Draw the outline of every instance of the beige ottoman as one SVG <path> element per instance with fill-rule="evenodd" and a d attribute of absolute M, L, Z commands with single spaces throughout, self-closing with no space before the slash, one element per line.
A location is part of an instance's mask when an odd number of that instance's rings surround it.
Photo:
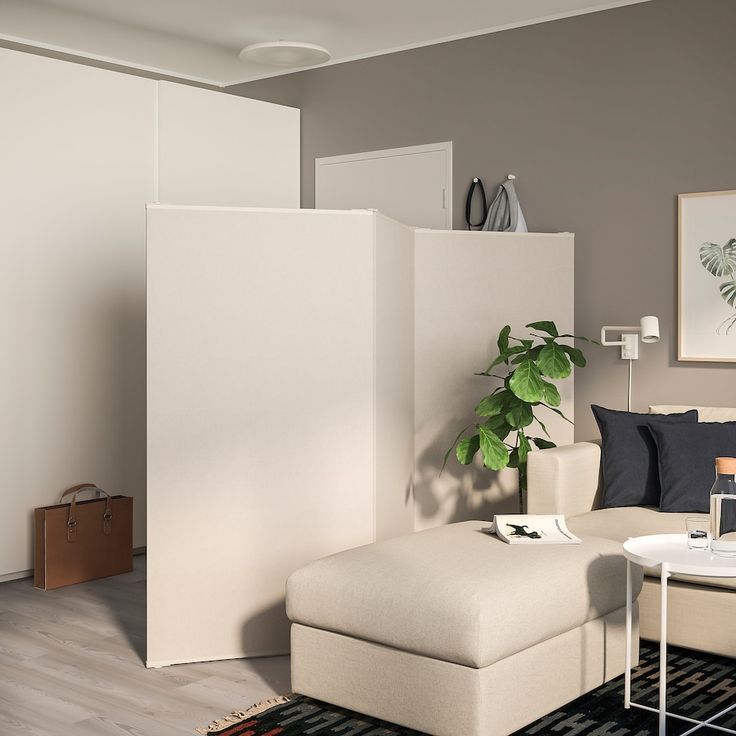
<path fill-rule="evenodd" d="M 510 546 L 480 531 L 489 522 L 473 521 L 446 526 L 350 550 L 316 561 L 295 572 L 287 582 L 287 612 L 291 621 L 292 688 L 296 692 L 437 736 L 503 736 L 516 730 L 624 672 L 625 653 L 625 562 L 618 542 L 587 536 L 581 545 Z M 636 573 L 634 594 L 641 589 L 641 576 Z"/>

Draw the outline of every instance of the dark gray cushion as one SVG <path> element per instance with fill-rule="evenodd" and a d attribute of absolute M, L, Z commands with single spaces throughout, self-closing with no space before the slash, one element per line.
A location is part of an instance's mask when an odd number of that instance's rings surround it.
<path fill-rule="evenodd" d="M 697 410 L 692 410 L 680 414 L 660 415 L 641 414 L 608 409 L 592 404 L 593 413 L 601 433 L 602 442 L 603 508 L 634 506 L 659 506 L 660 488 L 656 445 L 648 427 L 654 426 L 681 424 L 694 425 L 698 419 Z"/>
<path fill-rule="evenodd" d="M 714 458 L 721 456 L 730 457 L 736 456 L 736 422 L 720 423 L 700 423 L 693 425 L 652 425 L 650 429 L 658 449 L 659 471 L 661 486 L 660 512 L 709 513 L 709 492 L 715 480 Z"/>

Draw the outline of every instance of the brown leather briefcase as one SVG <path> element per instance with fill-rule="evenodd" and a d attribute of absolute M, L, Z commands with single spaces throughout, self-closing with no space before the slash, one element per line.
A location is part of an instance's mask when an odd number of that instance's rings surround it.
<path fill-rule="evenodd" d="M 66 490 L 62 495 L 59 504 L 35 509 L 35 544 L 34 586 L 47 590 L 85 581 L 131 571 L 133 567 L 132 548 L 132 512 L 133 498 L 121 495 L 111 496 L 90 482 Z M 100 491 L 105 497 L 81 501 L 77 501 L 77 495 L 84 490 Z M 71 495 L 71 503 L 63 503 L 65 497 Z"/>

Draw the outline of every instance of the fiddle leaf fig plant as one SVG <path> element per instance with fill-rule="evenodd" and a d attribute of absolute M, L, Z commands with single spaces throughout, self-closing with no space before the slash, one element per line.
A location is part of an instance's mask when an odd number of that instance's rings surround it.
<path fill-rule="evenodd" d="M 572 424 L 559 408 L 561 403 L 560 391 L 553 382 L 569 377 L 574 366 L 583 368 L 587 363 L 582 351 L 569 342 L 578 339 L 598 344 L 596 341 L 566 333 L 561 335 L 553 321 L 538 321 L 527 324 L 526 328 L 532 331 L 531 338 L 518 338 L 511 335 L 511 328 L 508 324 L 502 328 L 496 340 L 498 353 L 486 370 L 475 375 L 492 378 L 503 382 L 480 400 L 474 410 L 480 421 L 463 429 L 445 455 L 443 470 L 453 448 L 458 462 L 464 465 L 472 463 L 477 453 L 481 453 L 484 467 L 497 471 L 507 467 L 519 469 L 519 499 L 521 511 L 526 483 L 527 457 L 534 447 L 541 449 L 555 447 L 539 414 L 543 410 L 554 412 Z M 472 425 L 475 430 L 466 436 Z"/>

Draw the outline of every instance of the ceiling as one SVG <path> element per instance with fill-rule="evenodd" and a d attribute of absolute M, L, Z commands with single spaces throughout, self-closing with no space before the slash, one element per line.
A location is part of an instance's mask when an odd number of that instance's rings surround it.
<path fill-rule="evenodd" d="M 42 0 L 0 0 L 0 39 L 73 54 L 176 77 L 224 86 L 286 73 L 291 70 L 241 62 L 237 54 L 246 44 L 278 40 L 298 40 L 325 46 L 332 54 L 331 64 L 534 23 L 646 1 L 634 0 L 455 0 L 440 2 L 436 0 Z"/>

